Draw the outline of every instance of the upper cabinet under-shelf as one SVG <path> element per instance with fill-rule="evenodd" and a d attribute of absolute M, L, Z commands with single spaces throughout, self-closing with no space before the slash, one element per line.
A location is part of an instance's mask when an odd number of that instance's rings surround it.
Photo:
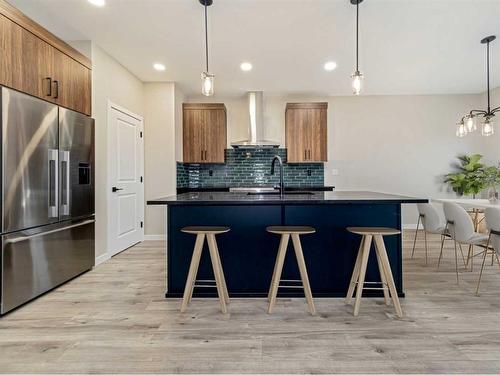
<path fill-rule="evenodd" d="M 4 1 L 0 0 L 0 59 L 0 84 L 29 94 L 90 116 L 91 113 L 91 65 L 90 60 L 25 16 L 19 11 Z"/>
<path fill-rule="evenodd" d="M 286 110 L 286 121 L 285 119 L 286 135 L 287 162 L 292 163 L 300 163 L 323 162 L 327 162 L 327 111 L 328 105 L 325 101 L 320 103 L 287 103 Z"/>
<path fill-rule="evenodd" d="M 225 163 L 225 150 L 227 142 L 226 108 L 224 104 L 220 103 L 183 103 L 183 161 L 186 163 Z"/>

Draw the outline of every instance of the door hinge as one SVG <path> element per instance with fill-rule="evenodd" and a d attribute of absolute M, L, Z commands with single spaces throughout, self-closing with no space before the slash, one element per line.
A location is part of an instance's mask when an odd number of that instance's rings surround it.
<path fill-rule="evenodd" d="M 144 132 L 140 131 L 140 138 L 143 138 L 143 133 Z"/>
<path fill-rule="evenodd" d="M 143 221 L 140 222 L 140 227 L 143 228 Z"/>
<path fill-rule="evenodd" d="M 140 177 L 140 181 L 142 184 L 143 180 L 143 176 Z"/>

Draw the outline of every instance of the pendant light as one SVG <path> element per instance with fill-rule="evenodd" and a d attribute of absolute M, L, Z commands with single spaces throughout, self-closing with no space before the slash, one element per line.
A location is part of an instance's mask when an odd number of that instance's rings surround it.
<path fill-rule="evenodd" d="M 496 36 L 492 35 L 482 39 L 480 43 L 486 44 L 487 54 L 487 110 L 471 110 L 467 115 L 463 116 L 461 120 L 457 125 L 456 136 L 462 137 L 477 130 L 476 120 L 479 116 L 483 118 L 481 125 L 481 134 L 484 136 L 490 136 L 494 134 L 494 128 L 493 119 L 496 112 L 500 111 L 500 106 L 491 110 L 490 93 L 490 43 L 496 39 Z"/>
<path fill-rule="evenodd" d="M 202 86 L 202 94 L 206 96 L 212 96 L 214 93 L 214 75 L 209 72 L 209 57 L 208 36 L 207 7 L 212 5 L 213 0 L 198 0 L 204 7 L 205 32 L 205 50 L 206 66 L 206 70 L 201 74 Z"/>
<path fill-rule="evenodd" d="M 362 85 L 363 75 L 359 70 L 359 4 L 364 0 L 350 0 L 350 4 L 356 5 L 356 67 L 354 72 L 351 76 L 353 93 L 355 95 L 360 95 L 362 89 Z"/>

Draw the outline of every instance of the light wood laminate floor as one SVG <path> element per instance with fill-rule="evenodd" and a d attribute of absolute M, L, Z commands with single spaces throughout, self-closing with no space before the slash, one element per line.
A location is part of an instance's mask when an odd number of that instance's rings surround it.
<path fill-rule="evenodd" d="M 405 281 L 407 298 L 401 300 L 406 317 L 398 320 L 392 307 L 384 305 L 382 299 L 363 299 L 359 318 L 352 317 L 352 307 L 344 305 L 343 299 L 316 299 L 317 316 L 309 316 L 304 300 L 278 300 L 273 316 L 266 314 L 267 302 L 262 299 L 231 300 L 230 313 L 225 316 L 220 313 L 217 300 L 194 300 L 187 313 L 179 314 L 180 300 L 164 300 L 164 242 L 144 242 L 120 254 L 104 264 L 52 292 L 0 319 L 0 373 L 115 373 L 119 374 L 186 373 L 480 373 L 500 373 L 500 270 L 498 266 L 487 266 L 480 298 L 474 295 L 478 267 L 473 273 L 462 271 L 460 275 L 461 285 L 455 285 L 454 259 L 450 241 L 447 245 L 442 270 L 436 271 L 439 237 L 431 236 L 430 266 L 424 267 L 423 242 L 419 241 L 415 260 L 409 260 L 413 234 L 405 233 Z"/>

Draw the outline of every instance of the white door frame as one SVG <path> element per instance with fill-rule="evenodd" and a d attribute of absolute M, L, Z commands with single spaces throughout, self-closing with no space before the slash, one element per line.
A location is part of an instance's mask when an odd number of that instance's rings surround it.
<path fill-rule="evenodd" d="M 112 151 L 110 145 L 110 140 L 113 135 L 111 133 L 111 116 L 112 110 L 118 111 L 139 121 L 140 123 L 140 130 L 144 136 L 144 120 L 143 116 L 138 115 L 125 108 L 118 105 L 109 100 L 108 99 L 107 112 L 107 153 L 106 151 L 107 159 L 107 169 L 106 188 L 107 192 L 106 196 L 107 218 L 107 231 L 106 235 L 107 241 L 107 255 L 109 260 L 113 255 L 111 249 L 112 249 L 111 242 L 111 237 L 109 234 L 111 219 L 112 217 L 110 208 L 111 204 L 112 194 L 111 190 L 115 181 L 111 181 L 110 166 L 109 162 L 112 157 Z M 143 178 L 143 184 L 141 184 L 143 193 L 142 195 L 144 200 L 142 206 L 141 215 L 143 223 L 145 222 L 145 209 L 144 205 L 145 201 L 145 187 L 144 168 L 145 154 L 143 145 L 144 145 L 143 141 L 140 154 L 142 160 L 139 163 L 140 171 Z M 141 242 L 144 241 L 144 225 L 142 229 Z"/>

